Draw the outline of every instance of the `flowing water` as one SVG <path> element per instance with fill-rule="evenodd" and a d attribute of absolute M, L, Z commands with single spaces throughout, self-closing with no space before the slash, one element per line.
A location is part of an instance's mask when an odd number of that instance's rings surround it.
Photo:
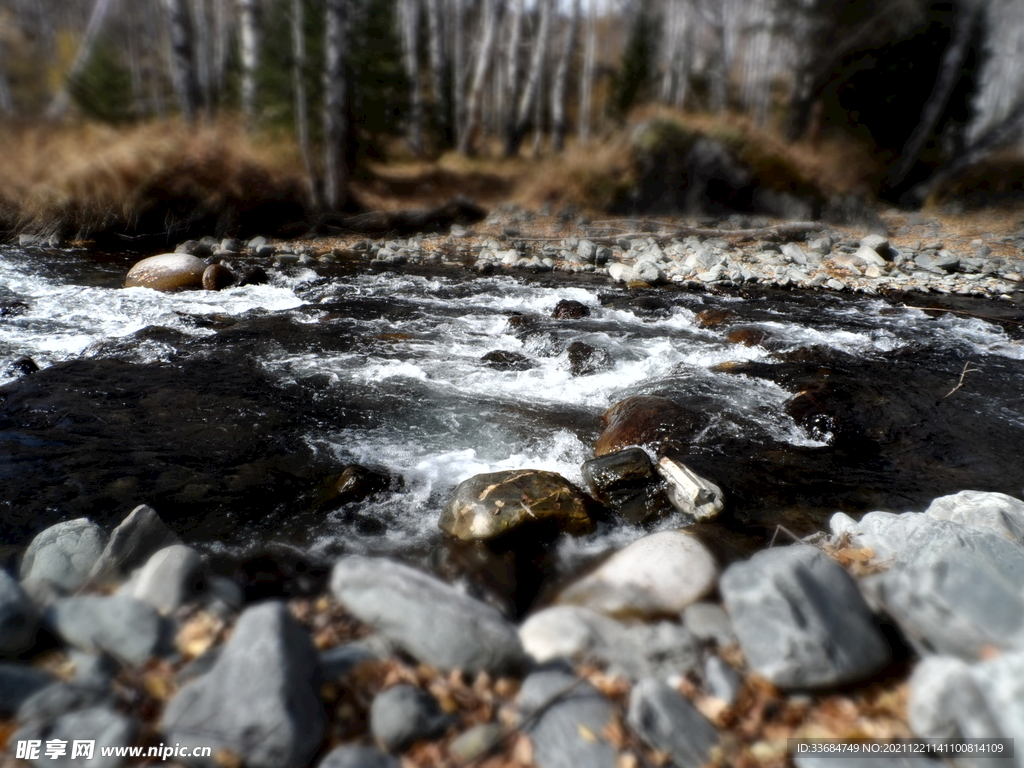
<path fill-rule="evenodd" d="M 353 264 L 276 272 L 270 285 L 170 294 L 120 287 L 133 257 L 76 251 L 36 252 L 0 250 L 0 365 L 27 355 L 43 370 L 23 376 L 0 369 L 0 525 L 4 544 L 19 544 L 54 521 L 84 514 L 110 528 L 138 503 L 150 503 L 187 539 L 210 551 L 231 551 L 272 541 L 292 544 L 315 557 L 350 551 L 423 553 L 438 545 L 437 517 L 454 485 L 477 473 L 524 467 L 553 470 L 579 484 L 606 409 L 632 394 L 664 395 L 702 417 L 700 429 L 650 448 L 678 456 L 723 487 L 731 502 L 721 535 L 762 541 L 780 524 L 800 534 L 821 526 L 832 510 L 921 509 L 935 496 L 971 487 L 1020 495 L 1024 486 L 1024 347 L 1014 329 L 1022 313 L 990 304 L 959 305 L 974 314 L 1001 311 L 1004 324 L 952 312 L 928 312 L 882 299 L 806 293 L 696 293 L 670 288 L 633 292 L 593 279 L 469 275 L 465 272 L 369 273 Z M 389 487 L 364 501 L 335 504 L 326 488 L 348 463 L 389 474 Z M 608 523 L 591 539 L 561 542 L 563 558 L 585 556 L 639 536 L 637 530 Z M 579 340 L 599 350 L 609 365 L 594 374 L 573 376 L 566 347 Z M 496 370 L 480 360 L 495 349 L 522 353 L 535 367 L 519 371 Z M 554 305 L 568 298 L 590 307 L 586 318 L 551 320 Z M 730 326 L 702 328 L 696 314 L 711 307 L 737 313 Z M 726 334 L 739 327 L 761 331 L 764 339 L 752 346 L 730 343 Z M 509 325 L 516 314 L 530 321 Z"/>

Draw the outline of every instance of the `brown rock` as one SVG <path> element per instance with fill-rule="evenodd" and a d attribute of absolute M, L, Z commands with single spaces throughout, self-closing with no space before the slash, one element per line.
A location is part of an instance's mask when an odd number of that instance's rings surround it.
<path fill-rule="evenodd" d="M 539 470 L 523 469 L 476 475 L 457 486 L 439 521 L 439 527 L 451 535 L 463 540 L 492 540 L 526 524 L 553 523 L 557 530 L 575 534 L 588 533 L 595 527 L 587 511 L 588 499 L 573 485 L 556 473 Z"/>
<path fill-rule="evenodd" d="M 762 344 L 771 337 L 767 332 L 760 329 L 752 328 L 739 328 L 729 333 L 726 338 L 730 343 L 739 344 L 746 346 L 757 346 Z"/>
<path fill-rule="evenodd" d="M 556 305 L 551 316 L 556 319 L 576 319 L 589 316 L 590 312 L 590 308 L 586 305 L 580 302 L 573 300 L 560 300 Z"/>
<path fill-rule="evenodd" d="M 236 275 L 227 267 L 222 264 L 210 264 L 204 271 L 202 277 L 202 285 L 204 289 L 216 291 L 234 285 L 237 281 Z"/>
<path fill-rule="evenodd" d="M 595 456 L 602 456 L 628 447 L 657 444 L 672 440 L 681 440 L 694 433 L 703 426 L 704 418 L 699 414 L 689 410 L 666 398 L 655 396 L 634 396 L 620 402 L 604 413 L 601 419 L 607 427 L 595 443 Z"/>
<path fill-rule="evenodd" d="M 736 312 L 726 309 L 707 309 L 698 313 L 695 317 L 695 324 L 701 327 L 707 328 L 711 328 L 729 324 L 738 320 L 739 316 Z"/>
<path fill-rule="evenodd" d="M 160 291 L 199 289 L 203 287 L 203 276 L 207 266 L 203 260 L 195 256 L 179 253 L 171 253 L 153 256 L 142 260 L 129 269 L 125 282 L 125 288 L 145 287 Z"/>

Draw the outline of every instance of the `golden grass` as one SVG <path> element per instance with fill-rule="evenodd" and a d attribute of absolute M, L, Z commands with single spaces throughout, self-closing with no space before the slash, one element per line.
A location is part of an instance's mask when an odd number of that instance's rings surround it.
<path fill-rule="evenodd" d="M 191 126 L 175 122 L 158 122 L 120 130 L 96 125 L 12 128 L 0 133 L 0 212 L 14 230 L 85 237 L 104 232 L 147 235 L 184 233 L 196 225 L 223 233 L 245 228 L 249 220 L 268 206 L 288 207 L 290 216 L 304 207 L 304 182 L 295 170 L 302 167 L 288 144 L 262 143 L 248 136 L 237 124 L 227 122 L 205 126 Z"/>

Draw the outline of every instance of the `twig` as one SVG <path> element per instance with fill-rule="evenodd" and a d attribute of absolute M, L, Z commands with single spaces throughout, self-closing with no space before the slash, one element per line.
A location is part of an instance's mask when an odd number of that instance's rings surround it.
<path fill-rule="evenodd" d="M 970 368 L 971 362 L 967 361 L 965 363 L 958 382 L 956 386 L 943 397 L 939 401 L 944 400 L 963 387 L 965 380 L 967 374 L 973 372 L 980 372 L 980 369 L 974 368 Z"/>
<path fill-rule="evenodd" d="M 780 531 L 784 532 L 787 535 L 796 543 L 802 543 L 802 539 L 801 539 L 788 529 L 780 524 L 776 526 L 776 528 L 768 547 L 769 549 L 773 547 L 777 536 Z"/>

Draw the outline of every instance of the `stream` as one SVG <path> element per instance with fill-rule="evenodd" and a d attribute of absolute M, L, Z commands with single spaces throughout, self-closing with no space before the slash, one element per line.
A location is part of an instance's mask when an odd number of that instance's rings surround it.
<path fill-rule="evenodd" d="M 149 503 L 187 542 L 224 559 L 280 546 L 319 562 L 352 551 L 422 559 L 446 545 L 436 523 L 454 486 L 477 473 L 520 468 L 552 469 L 581 486 L 580 464 L 592 456 L 603 411 L 630 395 L 663 395 L 699 417 L 699 428 L 667 432 L 650 451 L 672 454 L 721 486 L 727 495 L 727 514 L 707 532 L 727 556 L 761 546 L 781 527 L 797 536 L 822 528 L 833 511 L 920 510 L 937 496 L 969 488 L 1020 495 L 1024 486 L 1024 345 L 1016 323 L 1024 313 L 989 301 L 947 305 L 968 313 L 923 311 L 925 300 L 774 291 L 692 292 L 671 287 L 631 291 L 597 279 L 521 275 L 476 276 L 462 270 L 371 273 L 359 262 L 274 271 L 269 285 L 167 294 L 120 286 L 136 254 L 98 254 L 81 250 L 31 251 L 0 248 L 0 544 L 13 549 L 56 521 L 86 515 L 110 530 L 137 504 Z M 640 536 L 638 529 L 608 521 L 591 537 L 558 541 L 557 560 L 566 569 Z M 370 497 L 352 501 L 334 491 L 336 477 L 352 463 L 385 475 Z M 568 346 L 577 341 L 595 349 L 596 371 L 574 376 Z M 499 371 L 480 360 L 495 349 L 520 353 L 532 368 Z M 591 313 L 578 319 L 552 319 L 552 309 L 562 300 L 581 302 Z M 728 309 L 727 325 L 703 327 L 697 313 Z M 25 355 L 42 369 L 24 376 L 7 366 Z M 749 346 L 727 338 L 737 328 L 748 331 Z M 971 316 L 998 311 L 1005 324 Z M 682 525 L 671 517 L 655 528 Z"/>

